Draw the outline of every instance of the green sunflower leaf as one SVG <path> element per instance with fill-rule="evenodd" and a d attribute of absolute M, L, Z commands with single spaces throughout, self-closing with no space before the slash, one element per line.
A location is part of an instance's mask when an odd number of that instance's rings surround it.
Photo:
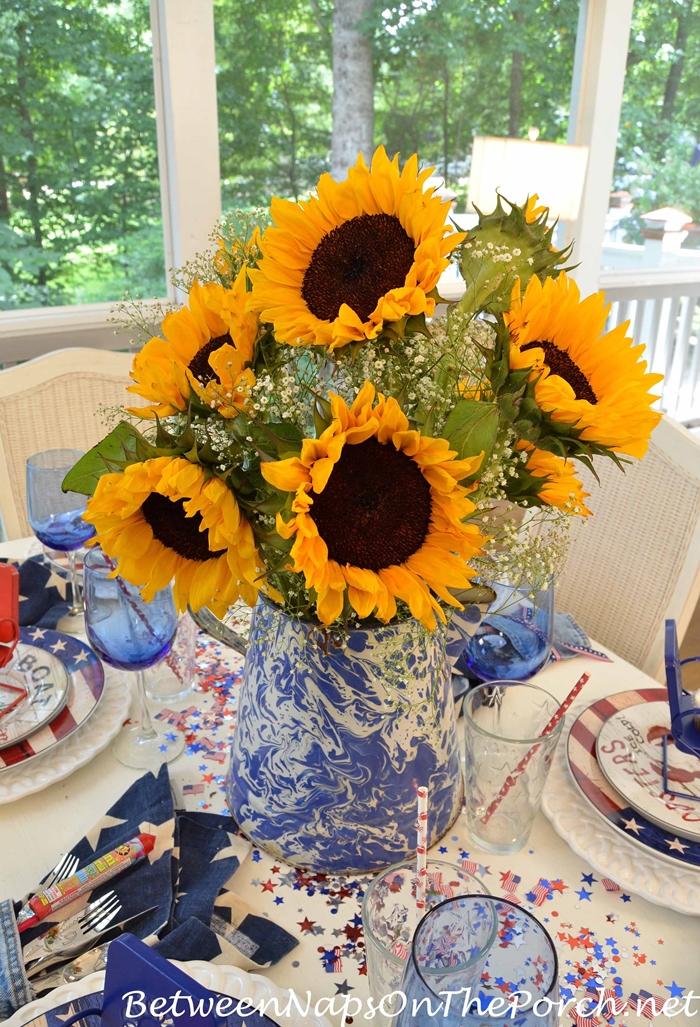
<path fill-rule="evenodd" d="M 517 420 L 520 414 L 520 403 L 510 394 L 503 394 L 498 397 L 498 407 L 500 411 L 509 421 L 513 422 Z"/>
<path fill-rule="evenodd" d="M 232 422 L 232 430 L 239 437 L 246 440 L 252 439 L 254 446 L 261 452 L 274 459 L 285 458 L 297 455 L 301 452 L 302 434 L 296 426 L 290 423 L 272 422 L 266 424 L 253 422 L 242 416 L 237 416 Z"/>
<path fill-rule="evenodd" d="M 405 332 L 408 334 L 419 334 L 429 338 L 431 337 L 427 326 L 425 314 L 421 313 L 422 314 L 412 315 L 407 317 L 405 327 Z"/>
<path fill-rule="evenodd" d="M 443 433 L 452 448 L 457 450 L 461 459 L 477 456 L 483 451 L 485 455 L 483 462 L 488 461 L 497 437 L 499 422 L 499 412 L 495 404 L 472 399 L 460 399 L 448 417 Z"/>
<path fill-rule="evenodd" d="M 152 445 L 144 437 L 130 422 L 122 421 L 102 440 L 82 457 L 67 474 L 62 483 L 62 491 L 67 492 L 71 491 L 90 496 L 93 495 L 99 479 L 103 474 L 121 471 L 131 464 L 159 456 L 173 454 L 171 449 L 163 450 Z"/>
<path fill-rule="evenodd" d="M 536 401 L 531 397 L 526 395 L 521 399 L 519 412 L 520 416 L 538 424 L 542 422 L 542 413 Z"/>
<path fill-rule="evenodd" d="M 493 363 L 491 367 L 490 378 L 491 386 L 493 393 L 497 395 L 505 384 L 508 378 L 509 370 L 507 359 L 502 359 Z"/>

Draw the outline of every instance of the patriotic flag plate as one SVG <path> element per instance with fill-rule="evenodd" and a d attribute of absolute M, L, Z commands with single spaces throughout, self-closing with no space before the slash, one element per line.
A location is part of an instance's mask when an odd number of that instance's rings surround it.
<path fill-rule="evenodd" d="M 597 812 L 632 843 L 666 862 L 700 870 L 700 844 L 678 836 L 652 823 L 631 807 L 609 782 L 600 768 L 596 754 L 597 738 L 605 722 L 620 711 L 644 703 L 660 702 L 667 698 L 666 688 L 650 688 L 623 692 L 601 699 L 584 710 L 573 724 L 567 740 L 567 753 L 569 769 L 577 786 Z"/>
<path fill-rule="evenodd" d="M 59 660 L 67 672 L 69 683 L 69 694 L 65 704 L 51 721 L 23 740 L 0 750 L 0 774 L 45 752 L 59 744 L 86 722 L 95 709 L 103 693 L 105 679 L 103 665 L 92 649 L 85 643 L 71 636 L 53 630 L 29 627 L 21 629 L 20 642 L 26 647 L 38 652 L 43 652 Z"/>

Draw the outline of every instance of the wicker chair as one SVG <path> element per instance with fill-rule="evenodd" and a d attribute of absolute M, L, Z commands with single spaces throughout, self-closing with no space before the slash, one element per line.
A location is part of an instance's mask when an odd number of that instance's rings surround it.
<path fill-rule="evenodd" d="M 0 372 L 0 515 L 6 538 L 10 540 L 31 534 L 26 507 L 25 466 L 27 457 L 43 450 L 58 448 L 73 448 L 85 451 L 97 443 L 107 431 L 99 407 L 123 406 L 129 400 L 132 405 L 139 405 L 139 398 L 126 393 L 132 354 L 85 348 L 71 348 L 52 352 Z"/>
<path fill-rule="evenodd" d="M 572 542 L 564 571 L 557 585 L 557 607 L 572 614 L 589 635 L 652 676 L 663 678 L 663 630 L 666 617 L 677 620 L 679 641 L 683 637 L 700 595 L 700 441 L 677 423 L 665 417 L 654 432 L 649 451 L 643 460 L 628 466 L 624 475 L 611 461 L 595 460 L 601 485 L 585 470 L 582 477 L 594 515 L 585 523 L 579 518 L 572 530 Z"/>

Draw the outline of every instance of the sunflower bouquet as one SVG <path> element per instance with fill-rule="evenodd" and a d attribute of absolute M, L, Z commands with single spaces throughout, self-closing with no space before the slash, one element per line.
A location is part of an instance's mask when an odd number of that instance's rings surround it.
<path fill-rule="evenodd" d="M 569 252 L 554 249 L 548 211 L 533 197 L 522 207 L 501 202 L 467 234 L 455 230 L 414 154 L 402 167 L 380 148 L 368 168 L 361 156 L 342 183 L 322 175 L 315 195 L 301 203 L 272 199 L 270 225 L 248 216 L 225 220 L 218 228 L 216 248 L 180 274 L 189 291 L 188 304 L 165 315 L 158 333 L 134 356 L 131 391 L 145 404 L 127 409 L 118 426 L 69 473 L 63 487 L 91 495 L 85 517 L 96 527 L 96 540 L 147 600 L 172 580 L 178 608 L 207 606 L 220 615 L 240 598 L 253 606 L 259 591 L 292 615 L 342 629 L 362 621 L 414 618 L 430 630 L 453 608 L 479 597 L 478 579 L 497 578 L 497 569 L 539 558 L 550 574 L 571 517 L 589 515 L 575 463 L 643 456 L 659 414 L 652 410 L 655 382 L 623 324 L 605 333 L 607 310 L 602 293 L 582 299 L 564 267 Z M 458 304 L 441 302 L 438 281 L 451 263 L 458 264 L 466 289 Z M 503 507 L 539 518 L 546 528 L 522 538 L 511 520 L 493 514 Z"/>

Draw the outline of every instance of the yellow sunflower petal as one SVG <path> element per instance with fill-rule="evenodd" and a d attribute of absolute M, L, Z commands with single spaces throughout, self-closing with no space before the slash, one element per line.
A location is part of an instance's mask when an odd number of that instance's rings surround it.
<path fill-rule="evenodd" d="M 195 609 L 211 602 L 229 605 L 241 597 L 254 603 L 263 566 L 257 552 L 251 527 L 240 512 L 233 493 L 218 479 L 207 479 L 204 469 L 182 457 L 165 456 L 130 465 L 122 472 L 101 476 L 83 518 L 96 527 L 96 541 L 108 554 L 118 559 L 119 573 L 142 591 L 144 598 L 149 601 L 174 578 L 174 596 L 178 609 L 183 610 L 189 603 Z"/>
<path fill-rule="evenodd" d="M 397 321 L 410 314 L 434 313 L 434 299 L 429 295 L 448 264 L 449 254 L 465 236 L 454 231 L 446 219 L 447 209 L 439 197 L 423 187 L 430 168 L 418 173 L 415 154 L 400 171 L 397 156 L 390 161 L 382 147 L 375 152 L 369 169 L 361 155 L 345 181 L 336 184 L 327 174 L 319 180 L 317 196 L 297 204 L 273 198 L 271 209 L 274 224 L 264 232 L 260 241 L 262 256 L 258 268 L 249 271 L 254 290 L 247 306 L 273 324 L 277 340 L 291 344 L 312 343 L 335 349 L 378 336 L 385 322 Z M 340 264 L 344 253 L 363 249 L 365 270 L 361 278 L 342 275 Z"/>
<path fill-rule="evenodd" d="M 458 605 L 446 589 L 467 586 L 473 574 L 467 562 L 478 553 L 484 540 L 476 525 L 464 523 L 464 518 L 475 510 L 458 478 L 479 464 L 481 457 L 459 462 L 446 440 L 428 438 L 408 429 L 408 420 L 395 399 L 378 395 L 368 381 L 349 410 L 341 398 L 331 395 L 332 422 L 319 439 L 302 441 L 302 457 L 263 464 L 263 472 L 268 480 L 286 482 L 288 492 L 296 485 L 290 521 L 277 514 L 278 533 L 294 540 L 291 552 L 294 571 L 304 574 L 307 588 L 316 588 L 318 617 L 328 625 L 342 612 L 345 597 L 361 619 L 375 614 L 383 622 L 395 615 L 397 598 L 407 603 L 414 617 L 431 630 L 444 614 L 435 596 L 452 605 Z M 338 488 L 328 489 L 339 473 L 345 500 L 338 500 Z M 333 460 L 326 454 L 337 444 Z M 408 472 L 405 457 L 414 464 Z M 363 434 L 350 438 L 359 427 Z"/>
<path fill-rule="evenodd" d="M 661 415 L 650 408 L 657 398 L 649 391 L 660 381 L 658 376 L 647 373 L 646 363 L 639 359 L 641 352 L 626 335 L 626 323 L 605 334 L 604 327 L 608 312 L 603 294 L 596 294 L 581 301 L 578 286 L 562 272 L 557 279 L 547 278 L 543 284 L 533 275 L 522 297 L 515 291 L 510 311 L 504 316 L 511 332 L 510 363 L 513 368 L 532 368 L 531 380 L 535 380 L 535 399 L 542 410 L 550 414 L 553 421 L 576 425 L 582 440 L 596 443 L 617 452 L 641 457 L 646 450 L 649 438 Z"/>
<path fill-rule="evenodd" d="M 271 484 L 282 491 L 290 492 L 295 491 L 302 484 L 311 480 L 308 470 L 298 457 L 294 457 L 283 460 L 272 462 L 263 462 L 260 467 L 263 477 Z"/>

